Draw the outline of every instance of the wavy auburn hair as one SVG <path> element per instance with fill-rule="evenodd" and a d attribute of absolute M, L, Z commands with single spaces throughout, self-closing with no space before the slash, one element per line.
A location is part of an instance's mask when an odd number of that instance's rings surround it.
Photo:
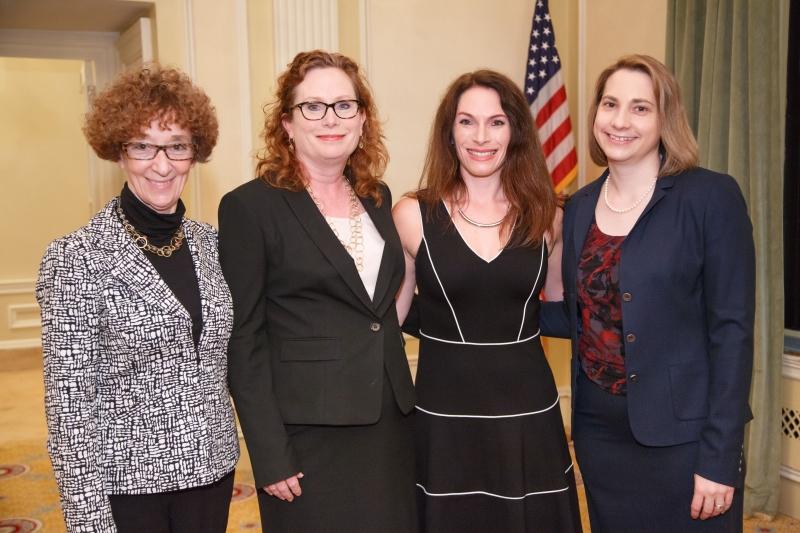
<path fill-rule="evenodd" d="M 381 202 L 380 184 L 388 161 L 388 153 L 385 146 L 375 103 L 368 84 L 357 63 L 342 54 L 314 50 L 297 54 L 286 70 L 278 77 L 275 101 L 266 106 L 264 133 L 265 148 L 258 159 L 256 174 L 271 186 L 296 191 L 303 190 L 305 185 L 304 169 L 295 154 L 288 135 L 281 121 L 292 116 L 296 88 L 310 70 L 321 68 L 337 68 L 344 72 L 352 82 L 359 108 L 365 117 L 360 144 L 350 157 L 344 172 L 352 182 L 355 192 L 361 197 L 371 197 L 379 206 Z"/>
<path fill-rule="evenodd" d="M 87 140 L 99 158 L 118 162 L 122 154 L 122 144 L 142 135 L 153 120 L 158 120 L 160 127 L 165 128 L 172 122 L 190 132 L 195 149 L 194 162 L 205 162 L 209 158 L 218 138 L 218 123 L 214 107 L 205 92 L 193 83 L 185 73 L 173 68 L 164 68 L 155 62 L 136 70 L 125 72 L 117 78 L 91 102 L 91 108 L 86 115 L 83 130 Z"/>
<path fill-rule="evenodd" d="M 673 175 L 698 166 L 698 148 L 696 140 L 688 122 L 685 109 L 682 103 L 679 84 L 674 76 L 665 65 L 651 56 L 640 54 L 634 54 L 622 57 L 602 72 L 598 78 L 589 111 L 589 149 L 592 160 L 599 166 L 608 166 L 608 160 L 594 136 L 593 128 L 599 104 L 602 99 L 608 79 L 619 70 L 629 70 L 645 73 L 651 80 L 656 101 L 660 131 L 660 148 L 664 156 L 658 176 Z"/>
<path fill-rule="evenodd" d="M 457 202 L 466 195 L 466 187 L 460 173 L 460 165 L 453 139 L 453 131 L 459 101 L 463 93 L 473 87 L 483 87 L 494 90 L 498 94 L 503 111 L 508 117 L 511 134 L 504 162 L 501 168 L 500 179 L 504 193 L 510 204 L 509 210 L 503 222 L 503 228 L 513 228 L 510 244 L 514 246 L 541 244 L 545 232 L 551 228 L 558 203 L 526 98 L 516 84 L 503 74 L 490 70 L 478 70 L 459 76 L 448 88 L 439 106 L 433 124 L 427 153 L 418 191 L 413 196 L 430 204 L 443 200 Z"/>

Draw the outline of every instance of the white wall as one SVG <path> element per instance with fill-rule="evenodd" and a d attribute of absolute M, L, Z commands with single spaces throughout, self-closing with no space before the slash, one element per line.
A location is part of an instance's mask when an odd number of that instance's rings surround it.
<path fill-rule="evenodd" d="M 82 76 L 83 61 L 73 60 L 55 60 L 0 57 L 0 113 L 6 126 L 0 129 L 0 166 L 3 170 L 0 210 L 3 222 L 0 226 L 0 240 L 3 244 L 3 259 L 0 263 L 0 348 L 36 344 L 38 340 L 38 309 L 33 296 L 33 287 L 42 255 L 48 242 L 85 224 L 90 215 L 89 152 L 81 133 L 82 118 L 86 105 Z"/>

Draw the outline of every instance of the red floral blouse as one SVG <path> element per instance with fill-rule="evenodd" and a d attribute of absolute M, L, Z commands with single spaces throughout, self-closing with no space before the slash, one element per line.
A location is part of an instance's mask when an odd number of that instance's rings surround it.
<path fill-rule="evenodd" d="M 581 323 L 578 350 L 581 367 L 589 379 L 605 390 L 613 394 L 625 395 L 626 390 L 626 379 L 624 355 L 624 345 L 622 341 L 622 319 L 618 269 L 624 236 L 606 236 L 593 221 L 584 244 L 578 267 L 577 297 Z"/>

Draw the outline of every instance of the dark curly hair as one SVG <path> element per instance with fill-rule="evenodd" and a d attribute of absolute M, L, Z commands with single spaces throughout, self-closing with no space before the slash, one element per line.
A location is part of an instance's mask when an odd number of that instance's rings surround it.
<path fill-rule="evenodd" d="M 210 156 L 218 138 L 218 123 L 215 110 L 208 96 L 184 73 L 174 68 L 163 68 L 156 63 L 146 65 L 140 69 L 123 73 L 108 87 L 95 97 L 86 116 L 83 130 L 88 142 L 100 158 L 111 161 L 120 161 L 122 144 L 143 134 L 153 120 L 159 120 L 160 126 L 164 128 L 173 123 L 190 132 L 195 149 L 194 162 L 206 162 Z"/>
<path fill-rule="evenodd" d="M 385 146 L 375 103 L 368 84 L 357 63 L 344 55 L 318 50 L 298 53 L 277 81 L 276 100 L 266 107 L 264 134 L 265 148 L 259 159 L 256 171 L 257 175 L 274 187 L 298 191 L 304 189 L 304 176 L 301 164 L 295 156 L 288 135 L 282 125 L 282 118 L 291 116 L 295 89 L 304 79 L 308 71 L 319 68 L 339 68 L 351 79 L 359 106 L 365 117 L 360 145 L 350 157 L 344 172 L 352 179 L 355 192 L 362 197 L 371 197 L 379 206 L 381 202 L 380 183 L 388 161 L 388 152 Z"/>

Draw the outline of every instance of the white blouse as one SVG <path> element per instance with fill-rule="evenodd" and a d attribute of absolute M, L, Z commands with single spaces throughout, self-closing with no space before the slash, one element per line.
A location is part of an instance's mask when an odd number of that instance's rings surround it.
<path fill-rule="evenodd" d="M 371 300 L 374 294 L 385 242 L 367 213 L 363 212 L 360 216 L 362 228 L 364 247 L 363 270 L 358 272 Z M 335 227 L 340 237 L 345 243 L 349 242 L 351 233 L 349 217 L 335 217 L 325 216 L 326 220 Z"/>

